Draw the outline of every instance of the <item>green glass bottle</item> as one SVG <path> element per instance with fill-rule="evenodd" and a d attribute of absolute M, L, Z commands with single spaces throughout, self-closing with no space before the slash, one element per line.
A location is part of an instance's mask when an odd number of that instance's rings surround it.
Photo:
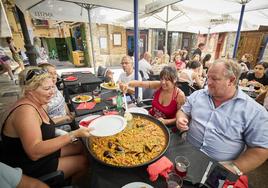
<path fill-rule="evenodd" d="M 117 110 L 120 111 L 122 110 L 123 102 L 122 93 L 120 92 L 118 92 L 116 100 Z"/>

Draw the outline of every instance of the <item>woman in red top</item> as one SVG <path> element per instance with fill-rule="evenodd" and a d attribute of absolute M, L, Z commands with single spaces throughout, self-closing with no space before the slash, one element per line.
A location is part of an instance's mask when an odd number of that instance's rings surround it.
<path fill-rule="evenodd" d="M 176 87 L 177 75 L 176 68 L 172 67 L 165 66 L 160 73 L 160 81 L 138 81 L 134 80 L 129 82 L 128 85 L 124 84 L 123 84 L 119 87 L 124 91 L 129 87 L 141 87 L 145 88 L 156 89 L 152 103 L 152 107 L 149 112 L 151 115 L 155 117 L 166 125 L 171 125 L 175 123 L 176 119 L 176 114 L 177 110 L 179 110 L 184 103 L 185 101 L 185 96 L 183 92 L 178 88 Z"/>

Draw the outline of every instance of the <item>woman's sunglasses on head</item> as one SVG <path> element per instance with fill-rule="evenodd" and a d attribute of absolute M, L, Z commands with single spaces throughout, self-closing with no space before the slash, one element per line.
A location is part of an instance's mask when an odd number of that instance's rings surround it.
<path fill-rule="evenodd" d="M 39 69 L 31 69 L 33 70 L 29 70 L 26 76 L 25 81 L 29 81 L 30 80 L 35 76 L 40 75 L 45 73 L 49 73 L 47 71 Z"/>

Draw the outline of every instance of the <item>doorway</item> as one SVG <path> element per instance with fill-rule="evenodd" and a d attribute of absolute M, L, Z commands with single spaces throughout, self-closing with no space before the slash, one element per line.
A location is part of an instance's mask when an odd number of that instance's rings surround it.
<path fill-rule="evenodd" d="M 68 56 L 67 45 L 65 39 L 66 38 L 55 38 L 56 46 L 58 54 L 58 57 L 59 61 L 66 61 L 68 60 Z"/>
<path fill-rule="evenodd" d="M 216 45 L 215 59 L 216 59 L 220 58 L 220 54 L 222 50 L 226 34 L 224 33 L 220 33 L 218 37 L 217 46 Z"/>
<path fill-rule="evenodd" d="M 146 30 L 142 30 L 144 31 L 140 31 L 139 46 L 139 52 L 140 56 L 144 54 L 148 49 L 148 40 L 147 42 L 148 35 L 148 31 Z M 127 30 L 127 54 L 131 56 L 135 55 L 134 54 L 135 45 L 134 44 L 134 34 L 133 30 Z"/>

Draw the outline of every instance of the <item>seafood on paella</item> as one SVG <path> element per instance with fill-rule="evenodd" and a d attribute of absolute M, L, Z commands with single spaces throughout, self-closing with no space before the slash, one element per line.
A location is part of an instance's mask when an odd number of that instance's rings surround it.
<path fill-rule="evenodd" d="M 105 137 L 91 137 L 89 141 L 89 147 L 91 151 L 95 157 L 105 163 L 113 166 L 126 167 L 133 167 L 138 166 L 151 161 L 156 158 L 164 151 L 167 146 L 168 142 L 168 138 L 163 129 L 158 125 L 152 121 L 141 116 L 134 116 L 131 122 L 128 122 L 127 128 L 123 131 L 113 136 Z"/>

